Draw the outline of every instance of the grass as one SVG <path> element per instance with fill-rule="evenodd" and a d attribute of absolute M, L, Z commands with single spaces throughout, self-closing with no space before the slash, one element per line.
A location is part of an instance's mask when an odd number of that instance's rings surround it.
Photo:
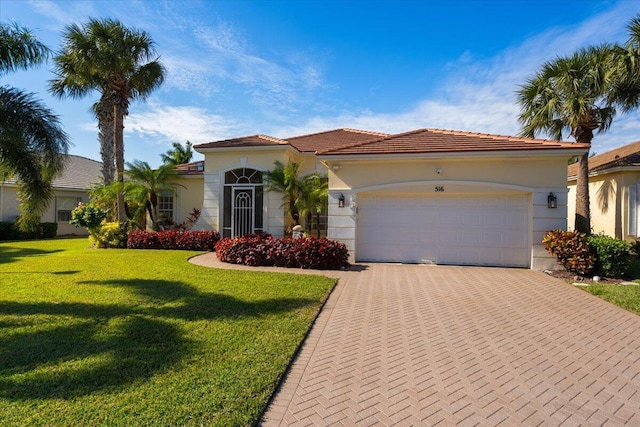
<path fill-rule="evenodd" d="M 336 281 L 318 276 L 206 269 L 186 262 L 196 252 L 170 251 L 96 250 L 89 248 L 85 238 L 0 243 L 0 426 L 87 425 L 250 425 L 258 419 L 318 309 Z"/>
<path fill-rule="evenodd" d="M 584 290 L 609 302 L 640 316 L 640 286 L 627 285 L 626 286 L 597 284 L 593 283 L 588 286 L 580 287 Z M 628 280 L 640 283 L 640 261 L 633 259 L 627 271 Z"/>

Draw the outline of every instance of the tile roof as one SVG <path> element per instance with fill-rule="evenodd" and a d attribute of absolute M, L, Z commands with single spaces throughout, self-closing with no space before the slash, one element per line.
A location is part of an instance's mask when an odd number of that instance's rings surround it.
<path fill-rule="evenodd" d="M 611 168 L 626 166 L 640 166 L 640 141 L 638 141 L 624 146 L 589 158 L 589 172 L 593 172 L 602 171 Z M 572 177 L 577 175 L 579 166 L 577 162 L 568 166 L 568 176 Z"/>
<path fill-rule="evenodd" d="M 102 166 L 100 162 L 83 157 L 74 155 L 65 155 L 65 166 L 60 176 L 55 179 L 52 184 L 55 189 L 89 189 L 95 183 L 99 182 L 102 178 L 102 174 L 101 170 Z M 15 178 L 10 178 L 5 181 L 11 184 L 15 184 Z"/>
<path fill-rule="evenodd" d="M 204 170 L 204 161 L 196 161 L 176 166 L 176 169 L 179 175 L 202 175 Z"/>
<path fill-rule="evenodd" d="M 587 148 L 587 145 L 567 142 L 515 137 L 436 129 L 421 129 L 380 138 L 376 140 L 363 142 L 318 152 L 319 155 L 397 154 L 422 154 L 431 153 L 464 152 L 510 151 L 533 150 L 566 149 Z"/>
<path fill-rule="evenodd" d="M 193 147 L 197 149 L 208 148 L 222 148 L 245 147 L 270 146 L 287 145 L 287 141 L 265 135 L 257 134 L 259 135 L 254 135 L 241 137 L 219 141 L 200 144 Z"/>
<path fill-rule="evenodd" d="M 295 137 L 285 139 L 295 148 L 301 152 L 316 152 L 330 150 L 361 143 L 377 140 L 381 138 L 389 136 L 389 134 L 352 129 L 344 128 Z"/>

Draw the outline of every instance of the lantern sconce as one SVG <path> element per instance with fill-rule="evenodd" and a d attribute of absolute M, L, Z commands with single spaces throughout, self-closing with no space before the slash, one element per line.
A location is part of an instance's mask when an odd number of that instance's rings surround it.
<path fill-rule="evenodd" d="M 341 193 L 341 194 L 338 200 L 338 207 L 340 208 L 344 208 L 345 206 L 345 198 L 344 194 Z"/>
<path fill-rule="evenodd" d="M 557 196 L 550 192 L 547 198 L 548 206 L 549 209 L 552 209 L 557 208 Z"/>

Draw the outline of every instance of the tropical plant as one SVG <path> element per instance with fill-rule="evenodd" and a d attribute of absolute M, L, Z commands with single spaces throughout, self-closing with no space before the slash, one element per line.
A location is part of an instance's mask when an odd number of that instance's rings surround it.
<path fill-rule="evenodd" d="M 160 155 L 163 163 L 164 164 L 169 164 L 177 166 L 178 165 L 188 163 L 192 160 L 193 154 L 192 145 L 190 141 L 186 141 L 184 146 L 177 142 L 172 144 L 173 149 L 169 150 L 165 153 Z"/>
<path fill-rule="evenodd" d="M 0 175 L 6 176 L 11 175 L 16 177 L 19 188 L 20 214 L 17 224 L 21 231 L 33 231 L 37 229 L 39 222 L 53 194 L 51 184 L 56 175 L 64 169 L 64 156 L 67 152 L 69 144 L 67 136 L 62 129 L 58 117 L 31 94 L 8 86 L 1 86 L 0 91 Z M 50 50 L 37 40 L 29 30 L 18 26 L 0 23 L 0 75 L 21 69 L 25 69 L 45 62 Z"/>
<path fill-rule="evenodd" d="M 273 191 L 282 193 L 283 201 L 283 205 L 287 214 L 289 214 L 296 225 L 299 225 L 300 213 L 296 201 L 300 197 L 302 184 L 299 178 L 300 163 L 289 161 L 286 166 L 281 161 L 275 161 L 275 168 L 264 173 L 264 177 L 267 191 Z"/>
<path fill-rule="evenodd" d="M 74 24 L 66 26 L 63 37 L 63 49 L 54 57 L 56 78 L 50 82 L 50 92 L 59 97 L 69 96 L 73 98 L 80 98 L 96 90 L 101 93 L 101 99 L 95 109 L 99 122 L 101 150 L 104 164 L 112 164 L 109 144 L 113 144 L 115 156 L 116 180 L 122 183 L 124 179 L 124 160 L 123 121 L 129 110 L 130 101 L 137 99 L 143 100 L 164 81 L 165 70 L 156 56 L 154 43 L 148 33 L 135 29 L 129 29 L 117 20 L 107 19 L 90 19 L 87 23 L 81 26 Z M 118 220 L 123 223 L 126 219 L 124 195 L 121 191 L 118 195 Z M 106 140 L 110 137 L 109 120 L 113 120 L 113 141 Z M 103 172 L 106 184 L 108 179 L 108 173 Z M 111 117 L 109 110 L 114 111 Z"/>
<path fill-rule="evenodd" d="M 610 101 L 615 103 L 619 106 L 621 111 L 626 112 L 636 109 L 640 106 L 640 14 L 634 17 L 627 26 L 629 36 L 625 46 L 617 46 L 613 48 L 614 85 L 610 93 Z"/>
<path fill-rule="evenodd" d="M 127 163 L 128 192 L 134 192 L 145 199 L 145 206 L 151 222 L 151 228 L 157 230 L 159 226 L 158 197 L 164 192 L 175 192 L 176 187 L 181 186 L 174 181 L 179 177 L 174 165 L 163 165 L 156 169 L 152 169 L 147 162 L 137 160 L 132 163 Z"/>
<path fill-rule="evenodd" d="M 521 108 L 519 120 L 522 125 L 522 136 L 533 137 L 542 132 L 560 141 L 566 133 L 572 135 L 576 142 L 590 145 L 595 131 L 602 133 L 608 130 L 616 113 L 615 102 L 609 95 L 613 82 L 613 74 L 611 64 L 611 46 L 604 45 L 581 49 L 568 57 L 558 57 L 546 63 L 542 67 L 518 92 L 518 98 Z M 580 156 L 576 196 L 575 230 L 589 235 L 590 225 L 588 179 L 588 167 L 589 151 Z"/>
<path fill-rule="evenodd" d="M 327 209 L 328 201 L 328 181 L 326 176 L 322 176 L 319 174 L 316 173 L 305 176 L 301 181 L 301 189 L 299 197 L 296 201 L 296 205 L 301 215 L 307 218 L 305 222 L 309 232 L 313 230 L 312 218 L 315 217 L 315 224 L 318 238 L 321 238 L 320 219 L 322 211 Z"/>

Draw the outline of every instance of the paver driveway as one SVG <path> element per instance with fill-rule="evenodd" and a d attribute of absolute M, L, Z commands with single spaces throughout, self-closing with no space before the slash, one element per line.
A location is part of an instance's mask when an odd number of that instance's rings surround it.
<path fill-rule="evenodd" d="M 640 425 L 640 318 L 543 273 L 518 269 L 380 264 L 371 264 L 361 271 L 338 272 L 339 283 L 328 301 L 261 422 L 263 426 L 293 425 Z"/>

